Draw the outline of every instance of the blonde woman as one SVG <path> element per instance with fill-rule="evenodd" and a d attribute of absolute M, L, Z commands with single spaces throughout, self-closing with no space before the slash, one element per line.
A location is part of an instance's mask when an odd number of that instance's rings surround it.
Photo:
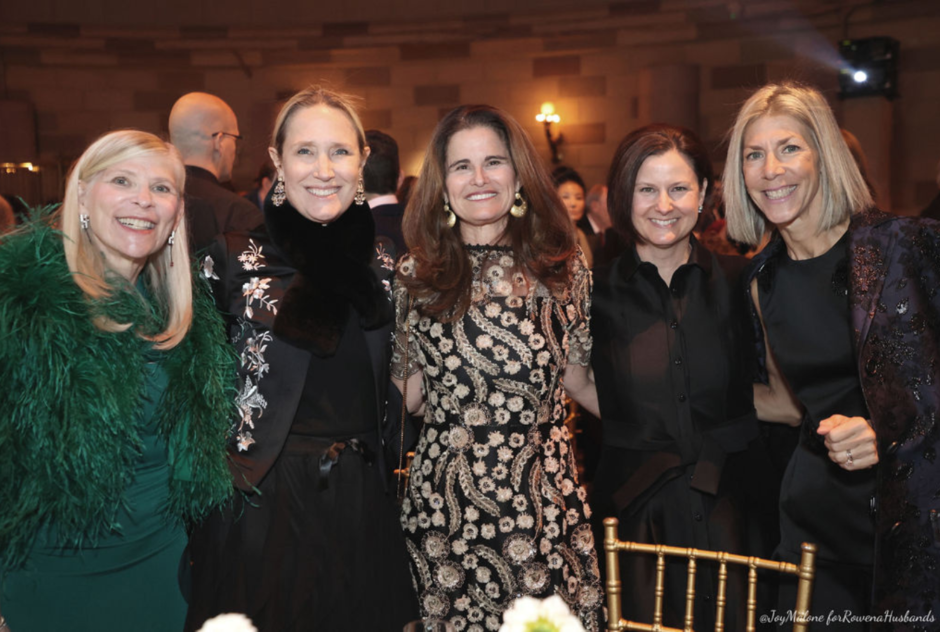
<path fill-rule="evenodd" d="M 176 149 L 151 134 L 124 130 L 105 135 L 90 146 L 71 170 L 62 206 L 56 214 L 3 237 L 0 243 L 0 380 L 0 457 L 5 473 L 0 479 L 0 610 L 10 630 L 164 630 L 181 629 L 187 608 L 178 586 L 177 571 L 186 540 L 185 524 L 227 498 L 231 489 L 223 436 L 233 409 L 234 359 L 207 291 L 192 283 L 183 210 L 184 169 Z"/>
<path fill-rule="evenodd" d="M 386 484 L 383 442 L 392 319 L 391 300 L 378 274 L 392 274 L 395 253 L 375 248 L 374 221 L 363 192 L 362 171 L 369 153 L 360 120 L 348 96 L 315 86 L 297 93 L 284 105 L 276 121 L 270 151 L 278 177 L 264 204 L 265 225 L 259 231 L 227 233 L 210 247 L 205 269 L 215 285 L 218 304 L 229 317 L 229 331 L 241 358 L 239 408 L 230 446 L 237 484 L 245 493 L 233 507 L 213 515 L 192 537 L 194 588 L 188 629 L 197 629 L 206 618 L 224 612 L 245 612 L 260 630 L 398 631 L 417 614 L 408 573 L 404 540 L 396 524 L 394 494 Z"/>
<path fill-rule="evenodd" d="M 756 408 L 803 408 L 800 442 L 785 472 L 780 500 L 781 542 L 776 552 L 783 560 L 794 561 L 804 540 L 818 545 L 813 612 L 883 616 L 887 610 L 919 616 L 940 610 L 940 529 L 936 517 L 940 484 L 935 463 L 938 435 L 934 427 L 940 400 L 940 240 L 935 222 L 897 218 L 874 209 L 871 195 L 823 96 L 815 89 L 795 84 L 772 84 L 758 90 L 742 107 L 732 131 L 723 181 L 730 238 L 755 245 L 770 227 L 779 233 L 754 260 L 749 277 L 761 370 L 765 384 L 755 390 Z M 862 621 L 838 629 L 868 629 Z"/>

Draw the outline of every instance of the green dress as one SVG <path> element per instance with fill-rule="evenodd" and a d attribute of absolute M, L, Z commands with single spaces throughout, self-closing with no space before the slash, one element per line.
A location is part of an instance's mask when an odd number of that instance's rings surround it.
<path fill-rule="evenodd" d="M 162 354 L 154 352 L 148 356 L 138 416 L 135 420 L 143 448 L 136 462 L 118 517 L 121 531 L 111 533 L 79 551 L 57 547 L 55 543 L 55 525 L 48 525 L 39 532 L 24 568 L 10 573 L 3 584 L 0 610 L 14 632 L 107 631 L 163 632 L 182 630 L 187 607 L 178 587 L 178 567 L 187 540 L 185 531 L 177 519 L 167 516 L 166 508 L 169 498 L 167 443 L 158 431 L 155 412 L 169 380 L 160 363 Z"/>

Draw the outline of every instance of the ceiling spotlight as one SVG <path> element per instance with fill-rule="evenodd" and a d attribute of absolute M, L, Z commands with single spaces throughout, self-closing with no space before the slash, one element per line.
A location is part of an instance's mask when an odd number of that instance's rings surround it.
<path fill-rule="evenodd" d="M 882 95 L 890 99 L 898 96 L 897 87 L 897 65 L 899 49 L 899 41 L 888 37 L 873 37 L 857 40 L 844 40 L 838 45 L 843 62 L 839 73 L 840 97 L 847 98 Z"/>

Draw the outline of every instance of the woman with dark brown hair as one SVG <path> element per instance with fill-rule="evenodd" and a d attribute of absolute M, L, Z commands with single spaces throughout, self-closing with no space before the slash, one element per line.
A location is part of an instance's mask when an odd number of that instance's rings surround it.
<path fill-rule="evenodd" d="M 458 107 L 438 123 L 402 228 L 411 253 L 399 262 L 395 293 L 397 324 L 392 373 L 412 412 L 424 411 L 424 421 L 401 514 L 423 615 L 449 619 L 458 630 L 498 630 L 505 607 L 518 595 L 561 595 L 589 630 L 598 630 L 602 595 L 585 491 L 580 486 L 564 418 L 563 393 L 586 386 L 591 343 L 588 327 L 591 277 L 575 244 L 570 221 L 532 145 L 519 124 L 501 110 L 483 105 Z"/>
<path fill-rule="evenodd" d="M 740 276 L 746 259 L 712 254 L 691 234 L 713 186 L 712 168 L 704 144 L 688 129 L 665 125 L 650 125 L 631 132 L 616 150 L 608 180 L 608 204 L 613 225 L 631 246 L 618 258 L 596 269 L 591 328 L 595 343 L 592 362 L 603 428 L 603 446 L 592 498 L 598 517 L 618 516 L 620 538 L 652 544 L 720 550 L 749 555 L 767 554 L 759 539 L 761 514 L 748 499 L 761 471 L 749 444 L 759 439 L 747 359 L 750 348 Z M 653 560 L 635 556 L 624 560 L 623 610 L 630 619 L 652 621 L 652 598 L 655 570 Z M 683 562 L 667 562 L 663 624 L 681 628 L 685 614 L 686 574 Z M 695 629 L 711 628 L 717 591 L 716 576 L 704 567 L 696 579 Z M 728 590 L 727 629 L 742 628 L 742 586 Z M 774 501 L 768 501 L 767 523 L 774 526 Z"/>

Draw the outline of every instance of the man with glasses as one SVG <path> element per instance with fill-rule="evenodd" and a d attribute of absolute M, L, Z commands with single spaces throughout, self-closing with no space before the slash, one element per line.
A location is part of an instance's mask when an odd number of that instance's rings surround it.
<path fill-rule="evenodd" d="M 186 167 L 185 208 L 189 223 L 192 251 L 197 253 L 209 245 L 217 235 L 231 231 L 252 229 L 263 223 L 263 217 L 258 209 L 246 199 L 223 187 L 221 183 L 230 181 L 236 156 L 237 143 L 241 140 L 236 115 L 229 105 L 215 95 L 193 91 L 183 96 L 174 104 L 169 117 L 170 141 L 179 149 Z"/>

